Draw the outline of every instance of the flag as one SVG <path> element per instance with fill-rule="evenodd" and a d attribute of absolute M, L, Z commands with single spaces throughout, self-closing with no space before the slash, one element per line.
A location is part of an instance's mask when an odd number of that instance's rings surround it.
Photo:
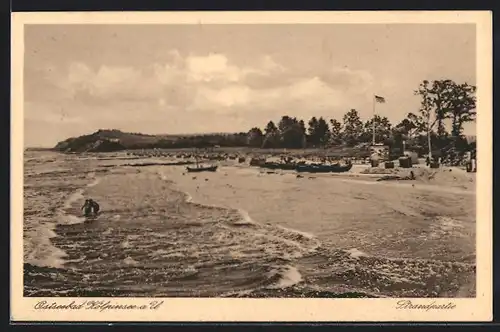
<path fill-rule="evenodd" d="M 375 95 L 375 101 L 379 103 L 385 103 L 385 99 L 383 97 Z"/>

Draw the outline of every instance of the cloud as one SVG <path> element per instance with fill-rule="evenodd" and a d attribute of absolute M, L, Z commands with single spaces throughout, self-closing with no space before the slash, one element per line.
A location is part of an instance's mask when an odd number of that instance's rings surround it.
<path fill-rule="evenodd" d="M 226 127 L 226 131 L 245 130 L 244 126 L 254 126 L 272 119 L 277 121 L 281 115 L 300 116 L 306 120 L 313 115 L 320 116 L 338 116 L 347 110 L 369 104 L 373 79 L 368 72 L 331 66 L 314 70 L 287 67 L 268 55 L 257 58 L 251 63 L 243 65 L 234 63 L 224 54 L 216 53 L 201 55 L 190 54 L 182 56 L 178 51 L 170 51 L 161 63 L 153 63 L 143 67 L 121 66 L 106 63 L 95 68 L 83 62 L 74 62 L 65 67 L 53 65 L 27 71 L 25 97 L 32 104 L 42 103 L 44 115 L 50 113 L 46 121 L 56 122 L 65 117 L 68 122 L 89 122 L 85 127 L 122 126 L 161 123 L 165 123 L 164 132 L 213 131 Z M 26 109 L 25 117 L 35 121 L 43 121 L 36 112 L 37 107 L 32 106 Z M 186 123 L 190 118 L 204 121 Z M 230 125 L 220 122 L 232 118 Z M 178 128 L 182 122 L 187 128 Z"/>

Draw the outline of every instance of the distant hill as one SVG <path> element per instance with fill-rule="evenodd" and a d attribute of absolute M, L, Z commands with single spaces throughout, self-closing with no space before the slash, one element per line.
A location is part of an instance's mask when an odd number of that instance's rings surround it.
<path fill-rule="evenodd" d="M 177 148 L 200 147 L 206 147 L 218 145 L 225 146 L 239 146 L 246 145 L 247 133 L 227 134 L 210 134 L 162 135 L 150 135 L 138 133 L 129 133 L 114 129 L 101 129 L 93 133 L 76 137 L 72 137 L 58 143 L 53 150 L 64 152 L 108 152 L 124 150 L 160 148 Z"/>
<path fill-rule="evenodd" d="M 128 133 L 113 129 L 109 130 L 105 129 L 101 129 L 93 133 L 76 137 L 72 137 L 58 143 L 53 149 L 64 152 L 106 152 L 123 150 L 133 148 L 138 148 L 149 145 L 154 144 L 162 138 L 158 136 L 135 133 Z"/>
<path fill-rule="evenodd" d="M 221 133 L 199 134 L 167 135 L 152 135 L 137 133 L 129 133 L 114 129 L 101 129 L 93 133 L 77 137 L 72 137 L 58 143 L 52 150 L 63 152 L 108 152 L 126 150 L 159 148 L 163 149 L 176 148 L 202 148 L 218 146 L 223 147 L 262 147 L 262 142 L 260 141 L 255 144 L 250 141 L 248 133 Z M 415 144 L 423 151 L 426 151 L 426 138 L 422 136 Z M 475 136 L 467 136 L 468 143 L 475 142 Z M 408 143 L 407 148 L 411 147 Z"/>
<path fill-rule="evenodd" d="M 28 151 L 52 151 L 53 149 L 54 148 L 42 147 L 26 147 L 25 149 L 26 153 Z"/>

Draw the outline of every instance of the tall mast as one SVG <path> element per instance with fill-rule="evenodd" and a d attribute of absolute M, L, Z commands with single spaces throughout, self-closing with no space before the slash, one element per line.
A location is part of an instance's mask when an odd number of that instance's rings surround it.
<path fill-rule="evenodd" d="M 372 127 L 372 145 L 375 145 L 375 109 L 376 99 L 374 94 L 373 99 L 373 110 Z"/>

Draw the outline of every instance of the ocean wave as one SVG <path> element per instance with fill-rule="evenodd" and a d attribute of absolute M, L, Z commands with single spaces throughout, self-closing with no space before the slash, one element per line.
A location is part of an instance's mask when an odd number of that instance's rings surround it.
<path fill-rule="evenodd" d="M 303 280 L 302 276 L 297 268 L 298 267 L 287 265 L 271 271 L 271 276 L 278 275 L 279 279 L 272 285 L 266 287 L 271 289 L 282 288 L 286 288 L 291 287 L 299 283 Z"/>
<path fill-rule="evenodd" d="M 127 257 L 122 261 L 127 265 L 138 265 L 138 262 L 129 256 Z"/>
<path fill-rule="evenodd" d="M 83 201 L 85 198 L 84 194 L 86 189 L 85 188 L 93 187 L 97 185 L 102 180 L 99 178 L 95 178 L 92 182 L 87 184 L 84 188 L 77 189 L 74 193 L 72 193 L 64 203 L 63 207 L 59 210 L 58 219 L 58 224 L 73 224 L 84 223 L 87 219 L 84 217 L 75 215 L 75 214 L 68 213 L 68 210 L 72 209 L 74 204 L 79 201 Z M 95 173 L 87 173 L 91 174 L 90 178 L 94 178 Z"/>
<path fill-rule="evenodd" d="M 36 228 L 37 235 L 32 237 L 29 251 L 25 258 L 26 262 L 35 266 L 46 267 L 63 268 L 67 262 L 75 263 L 75 260 L 67 260 L 68 255 L 65 250 L 54 246 L 53 239 L 58 236 L 54 229 L 59 225 L 68 225 L 81 224 L 85 222 L 86 218 L 67 212 L 72 209 L 74 204 L 84 199 L 85 188 L 79 188 L 69 195 L 55 214 L 54 219 L 38 225 Z M 92 182 L 84 187 L 91 187 L 97 185 L 101 179 L 97 178 Z"/>
<path fill-rule="evenodd" d="M 241 217 L 241 219 L 234 222 L 233 225 L 257 225 L 257 223 L 252 219 L 247 211 L 242 209 L 237 209 L 237 210 Z"/>
<path fill-rule="evenodd" d="M 367 254 L 363 252 L 356 248 L 352 248 L 352 249 L 347 250 L 347 253 L 349 253 L 351 257 L 356 258 L 360 257 L 364 257 L 368 256 Z"/>
<path fill-rule="evenodd" d="M 75 202 L 80 201 L 85 198 L 84 197 L 83 194 L 85 190 L 83 189 L 78 189 L 68 197 L 63 206 L 63 209 L 70 209 Z"/>
<path fill-rule="evenodd" d="M 36 237 L 31 237 L 31 246 L 30 250 L 25 258 L 25 262 L 37 266 L 44 267 L 61 268 L 64 266 L 67 255 L 65 251 L 52 245 L 51 239 L 58 235 L 54 232 L 54 224 L 47 223 L 45 224 L 41 224 L 31 232 L 36 232 Z"/>

